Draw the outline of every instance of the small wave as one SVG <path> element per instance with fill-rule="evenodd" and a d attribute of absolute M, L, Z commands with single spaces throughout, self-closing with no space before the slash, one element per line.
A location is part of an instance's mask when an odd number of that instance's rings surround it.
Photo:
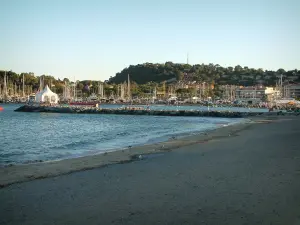
<path fill-rule="evenodd" d="M 3 158 L 9 158 L 15 156 L 20 156 L 25 154 L 27 152 L 21 151 L 14 151 L 12 152 L 4 153 L 0 153 L 0 157 Z"/>
<path fill-rule="evenodd" d="M 60 145 L 56 145 L 49 148 L 50 149 L 54 150 L 55 149 L 72 149 L 81 147 L 87 145 L 91 144 L 96 141 L 89 141 L 91 140 L 87 141 L 83 140 L 81 141 L 77 141 L 70 143 Z"/>
<path fill-rule="evenodd" d="M 116 134 L 118 136 L 128 136 L 130 134 L 127 132 L 121 132 Z"/>

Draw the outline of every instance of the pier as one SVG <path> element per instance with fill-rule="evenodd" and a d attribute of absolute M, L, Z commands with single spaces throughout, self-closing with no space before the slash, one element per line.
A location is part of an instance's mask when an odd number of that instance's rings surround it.
<path fill-rule="evenodd" d="M 283 115 L 286 113 L 280 112 L 244 112 L 222 111 L 211 111 L 189 110 L 153 110 L 138 108 L 136 109 L 132 108 L 128 109 L 124 108 L 114 109 L 103 108 L 91 107 L 81 107 L 59 106 L 46 106 L 28 105 L 24 105 L 15 110 L 17 112 L 26 112 L 61 113 L 86 114 L 106 114 L 129 115 L 138 115 L 161 116 L 182 116 L 205 117 L 214 117 L 235 118 L 239 118 L 255 116 L 270 115 Z M 294 115 L 299 115 L 299 113 L 291 113 Z"/>

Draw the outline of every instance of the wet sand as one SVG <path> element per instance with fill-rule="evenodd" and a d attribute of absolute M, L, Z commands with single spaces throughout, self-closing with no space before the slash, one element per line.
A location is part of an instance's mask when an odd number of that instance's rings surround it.
<path fill-rule="evenodd" d="M 0 191 L 0 224 L 179 224 L 273 224 L 287 224 L 296 225 L 300 224 L 300 117 L 281 117 L 272 121 L 261 120 L 254 123 L 222 128 L 205 135 L 198 135 L 155 145 L 150 145 L 102 155 L 77 159 L 19 167 L 10 167 L 0 170 L 0 179 L 2 187 Z M 156 153 L 144 156 L 139 161 L 135 156 L 141 153 Z"/>

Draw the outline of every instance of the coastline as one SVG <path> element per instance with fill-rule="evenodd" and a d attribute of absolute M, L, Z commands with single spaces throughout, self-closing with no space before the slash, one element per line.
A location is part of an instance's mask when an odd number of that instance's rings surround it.
<path fill-rule="evenodd" d="M 300 196 L 299 190 L 300 160 L 299 144 L 300 118 L 292 116 L 282 117 L 258 117 L 249 123 L 221 128 L 211 132 L 198 138 L 193 136 L 180 141 L 181 147 L 175 148 L 176 144 L 166 146 L 155 154 L 144 154 L 141 161 L 138 154 L 131 159 L 131 163 L 113 162 L 111 166 L 101 168 L 89 169 L 54 177 L 49 173 L 44 178 L 16 184 L 0 189 L 0 224 L 79 224 L 158 224 L 158 223 L 179 225 L 186 224 L 261 224 L 265 225 L 274 224 L 299 224 Z M 137 149 L 139 154 L 142 149 Z M 85 162 L 90 163 L 90 159 Z"/>
<path fill-rule="evenodd" d="M 202 144 L 224 138 L 229 138 L 237 135 L 237 133 L 250 127 L 257 123 L 267 123 L 280 118 L 276 116 L 274 117 L 256 117 L 226 126 L 216 128 L 212 130 L 178 137 L 174 139 L 170 139 L 166 141 L 155 143 L 138 145 L 133 147 L 113 150 L 106 152 L 72 158 L 49 161 L 26 164 L 13 165 L 0 168 L 0 188 L 8 186 L 12 184 L 25 182 L 33 180 L 40 179 L 68 174 L 75 172 L 104 167 L 115 164 L 127 163 L 138 160 L 143 160 L 149 155 L 165 153 L 186 146 L 198 144 Z"/>

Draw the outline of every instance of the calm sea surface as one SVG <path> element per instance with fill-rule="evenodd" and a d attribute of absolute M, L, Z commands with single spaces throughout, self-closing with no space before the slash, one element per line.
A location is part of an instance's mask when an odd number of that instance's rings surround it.
<path fill-rule="evenodd" d="M 79 114 L 28 113 L 12 111 L 21 105 L 9 105 L 1 105 L 4 109 L 0 114 L 0 166 L 10 164 L 29 163 L 38 160 L 46 161 L 63 159 L 99 153 L 141 144 L 158 142 L 166 140 L 175 135 L 185 135 L 214 129 L 224 125 L 241 122 L 242 119 L 186 117 L 141 116 L 121 115 L 103 115 Z M 199 107 L 185 107 L 181 106 L 182 109 L 199 109 Z M 155 106 L 151 108 L 161 109 L 165 106 Z M 120 105 L 108 106 L 105 107 L 121 107 Z"/>

